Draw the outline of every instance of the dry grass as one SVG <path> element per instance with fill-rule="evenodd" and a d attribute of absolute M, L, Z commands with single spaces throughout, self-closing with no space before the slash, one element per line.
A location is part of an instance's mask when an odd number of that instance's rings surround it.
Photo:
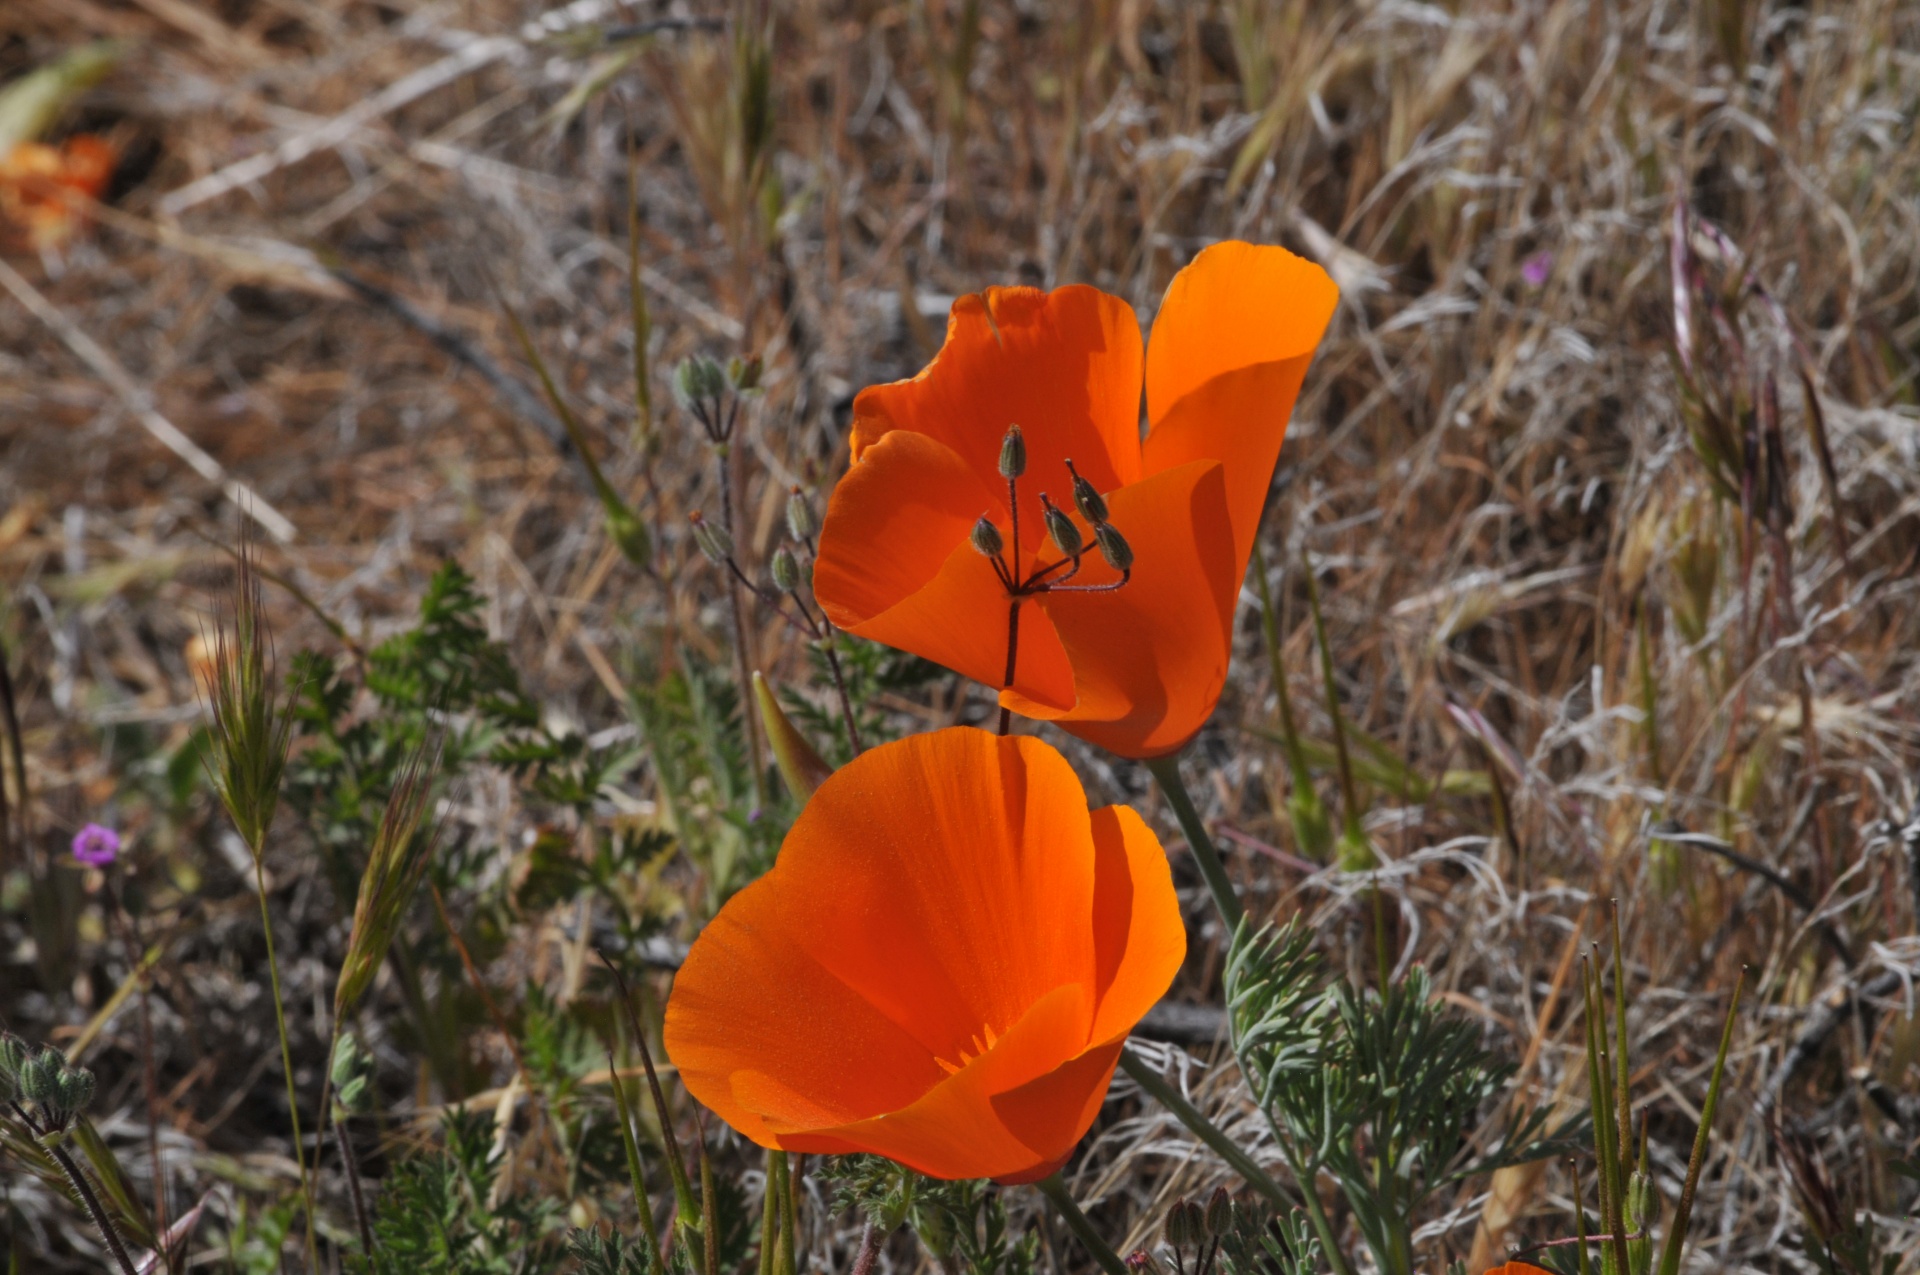
<path fill-rule="evenodd" d="M 1555 976 L 1579 932 L 1598 940 L 1617 897 L 1629 948 L 1636 1064 L 1660 1189 L 1676 1193 L 1721 1012 L 1743 966 L 1751 989 L 1695 1217 L 1697 1269 L 1810 1269 L 1780 1241 L 1801 1225 L 1767 1133 L 1763 1096 L 1817 1141 L 1830 1171 L 1912 1260 L 1911 1186 L 1888 1169 L 1920 1136 L 1911 1093 L 1920 767 L 1920 137 L 1920 16 L 1911 5 L 1464 3 L 1118 0 L 986 3 L 969 41 L 959 0 L 778 5 L 770 154 L 755 158 L 727 104 L 728 36 L 674 28 L 611 68 L 595 30 L 658 16 L 651 7 L 579 0 L 568 33 L 528 41 L 529 3 L 343 0 L 12 0 L 0 16 L 0 77 L 94 34 L 129 39 L 132 52 L 70 122 L 112 135 L 127 158 L 96 231 L 59 261 L 9 260 L 49 307 L 0 300 L 0 634 L 18 685 L 39 854 L 126 792 L 128 768 L 179 744 L 199 716 L 187 656 L 242 521 L 236 502 L 156 438 L 164 417 L 292 524 L 263 556 L 359 639 L 393 631 L 439 558 L 464 561 L 493 599 L 487 619 L 549 710 L 596 730 L 621 721 L 622 644 L 665 630 L 714 655 L 725 649 L 718 583 L 685 532 L 687 512 L 718 501 L 698 433 L 668 408 L 635 446 L 625 195 L 632 151 L 657 369 L 690 352 L 762 351 L 770 390 L 749 422 L 748 553 L 764 560 L 787 484 L 831 485 L 853 391 L 913 371 L 932 350 L 948 298 L 994 282 L 1095 283 L 1150 311 L 1174 269 L 1216 237 L 1280 241 L 1325 263 L 1345 298 L 1298 408 L 1266 528 L 1293 699 L 1313 740 L 1331 740 L 1298 563 L 1319 572 L 1346 715 L 1423 783 L 1454 769 L 1493 779 L 1422 803 L 1392 781 L 1365 785 L 1399 943 L 1527 1067 L 1523 1093 L 1551 1102 L 1579 1067 L 1579 1019 Z M 173 867 L 181 932 L 155 1004 L 173 1146 L 209 1181 L 285 1174 L 250 903 L 205 803 L 181 817 L 126 796 L 120 814 Z M 579 470 L 528 415 L 413 327 L 341 286 L 333 265 L 390 289 L 530 386 L 493 289 L 527 317 L 616 478 L 658 530 L 657 573 L 636 573 L 609 544 Z M 1172 1197 L 1226 1176 L 1156 1109 L 1122 1104 L 1100 1129 L 1075 1186 L 1114 1235 L 1141 1239 Z M 1231 692 L 1200 746 L 1222 822 L 1289 849 L 1271 689 L 1251 603 Z M 83 927 L 74 986 L 38 986 L 20 914 L 0 911 L 0 1023 L 62 1040 L 116 985 L 114 948 Z M 1568 1179 L 1559 1167 L 1470 1185 L 1430 1227 L 1430 1261 L 1468 1254 L 1483 1210 L 1515 1218 L 1517 1239 L 1569 1233 Z M 1233 865 L 1257 908 L 1305 911 L 1331 950 L 1366 968 L 1361 881 L 1298 873 L 1250 850 Z M 323 996 L 337 913 L 292 840 L 270 856 L 295 955 L 290 998 Z M 1695 272 L 1691 395 L 1675 354 L 1674 225 L 1678 200 L 1702 220 L 1680 252 Z M 95 1047 L 107 1112 L 139 1108 L 134 1028 L 118 1020 Z M 1822 999 L 1869 983 L 1890 992 L 1779 1076 Z M 1769 866 L 1810 897 L 1850 965 L 1781 888 L 1693 844 L 1649 840 L 1663 820 Z M 67 1253 L 69 1216 L 18 1187 L 26 1252 Z M 559 924 L 518 940 L 515 969 L 577 979 Z M 1093 786 L 1149 802 L 1145 774 L 1076 752 Z M 943 682 L 919 720 L 979 719 L 986 700 Z M 278 598 L 282 648 L 332 641 L 316 620 Z M 757 637 L 766 667 L 799 677 L 798 649 L 771 623 Z M 1191 1073 L 1208 1102 L 1240 1109 L 1230 1069 Z M 1210 948 L 1182 984 L 1191 1001 L 1215 995 Z M 785 201 L 770 231 L 755 202 L 769 181 Z M 523 813 L 503 803 L 485 813 L 514 838 Z M 120 385 L 77 348 L 90 342 L 125 373 Z"/>

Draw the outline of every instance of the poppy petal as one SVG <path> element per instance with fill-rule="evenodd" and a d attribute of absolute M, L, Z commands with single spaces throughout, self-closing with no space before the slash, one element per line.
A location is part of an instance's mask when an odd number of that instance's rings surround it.
<path fill-rule="evenodd" d="M 1110 519 L 1135 551 L 1131 581 L 1115 591 L 1102 593 L 1056 591 L 1041 595 L 1040 605 L 1052 619 L 1075 674 L 1076 703 L 1064 712 L 1015 691 L 1002 693 L 1001 702 L 1024 715 L 1057 722 L 1069 731 L 1122 756 L 1150 757 L 1172 752 L 1185 744 L 1211 714 L 1224 684 L 1230 651 L 1230 622 L 1239 587 L 1221 465 L 1196 461 L 1110 494 Z M 1090 564 L 1080 577 L 1093 584 L 1118 578 L 1104 563 Z"/>
<path fill-rule="evenodd" d="M 816 961 L 918 1040 L 931 1056 L 954 1068 L 983 1052 L 1041 997 L 1071 980 L 1091 994 L 1095 955 L 1090 927 L 1059 924 L 1061 916 L 1091 916 L 1094 902 L 1094 853 L 1084 790 L 1064 757 L 1033 737 L 999 737 L 971 728 L 954 728 L 910 737 L 865 753 L 826 781 L 805 806 L 784 844 L 774 870 L 785 905 L 781 922 Z M 1070 1057 L 1085 1045 L 1089 1017 L 1072 1049 L 1054 1059 Z"/>
<path fill-rule="evenodd" d="M 818 1132 L 892 1158 L 930 1176 L 953 1179 L 1014 1175 L 1070 1151 L 1085 1127 L 1071 1128 L 1072 1122 L 1022 1126 L 1022 1131 L 1037 1138 L 1046 1133 L 1062 1138 L 1059 1144 L 1029 1145 L 1003 1120 L 994 1100 L 1047 1075 L 1082 1052 L 1091 1004 L 1086 986 L 1070 984 L 1054 990 L 1032 1005 L 992 1048 L 903 1109 L 860 1122 Z M 1104 1076 L 1078 1076 L 1079 1086 L 1110 1077 L 1110 1066 Z M 1037 1098 L 1022 1104 L 1016 1099 L 1013 1108 L 1025 1114 Z M 1082 1104 L 1075 1101 L 1076 1120 Z"/>
<path fill-rule="evenodd" d="M 830 620 L 853 634 L 918 654 L 976 681 L 998 688 L 1005 677 L 1008 596 L 990 561 L 972 548 L 968 537 L 977 518 L 990 512 L 999 526 L 1007 527 L 1004 493 L 983 485 L 950 447 L 922 434 L 897 429 L 866 450 L 834 490 L 822 530 L 813 588 Z M 1072 671 L 1050 622 L 1038 607 L 1024 606 L 1015 685 L 1039 701 L 1063 708 L 1073 704 Z M 1031 542 L 1021 556 L 1031 558 Z"/>
<path fill-rule="evenodd" d="M 1147 358 L 1147 401 L 1151 430 L 1144 448 L 1146 473 L 1158 473 L 1197 459 L 1217 459 L 1224 465 L 1240 575 L 1244 568 L 1298 391 L 1338 299 L 1337 289 L 1323 269 L 1282 249 L 1226 241 L 1203 251 L 1172 281 L 1155 321 Z"/>
<path fill-rule="evenodd" d="M 1110 806 L 1091 812 L 1096 854 L 1095 921 L 1097 1010 L 1089 1038 L 1096 1042 L 1120 1041 L 1167 992 L 1186 955 L 1186 934 L 1165 851 L 1155 833 L 1132 807 Z"/>
<path fill-rule="evenodd" d="M 845 1122 L 911 1102 L 944 1074 L 920 1042 L 807 954 L 782 915 L 771 874 L 741 890 L 703 930 L 676 977 L 666 1016 L 666 1047 L 689 1091 L 728 1123 L 763 1146 L 776 1146 L 778 1128 L 790 1126 L 804 1114 L 764 1093 L 737 1093 L 735 1073 L 779 1070 L 791 1091 L 804 1091 L 817 1114 L 832 1113 L 828 1123 Z"/>
<path fill-rule="evenodd" d="M 945 443 L 964 458 L 983 483 L 1005 488 L 997 468 L 1002 441 L 1009 424 L 1021 425 L 1028 449 L 1028 477 L 1022 481 L 1022 526 L 1040 527 L 1039 491 L 1047 487 L 1064 497 L 1070 485 L 1063 461 L 1069 457 L 1102 492 L 1133 482 L 1141 472 L 1139 409 L 1143 356 L 1138 317 L 1126 302 L 1088 286 L 1073 285 L 1046 292 L 1030 288 L 993 288 L 957 299 L 951 310 L 945 343 L 935 359 L 914 379 L 865 388 L 855 399 L 851 447 L 856 458 L 891 431 L 915 431 Z"/>

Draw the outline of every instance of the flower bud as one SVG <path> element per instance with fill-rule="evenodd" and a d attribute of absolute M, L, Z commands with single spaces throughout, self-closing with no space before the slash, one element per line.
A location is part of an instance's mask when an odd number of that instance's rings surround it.
<path fill-rule="evenodd" d="M 1089 523 L 1097 526 L 1105 522 L 1108 516 L 1108 504 L 1091 482 L 1080 475 L 1070 459 L 1065 463 L 1072 477 L 1073 500 L 1078 510 Z"/>
<path fill-rule="evenodd" d="M 1134 561 L 1134 555 L 1129 544 L 1118 530 L 1110 523 L 1101 522 L 1095 526 L 1095 538 L 1101 554 L 1110 566 L 1123 572 L 1129 570 Z"/>
<path fill-rule="evenodd" d="M 1217 1239 L 1227 1236 L 1232 1230 L 1233 1213 L 1231 1197 L 1224 1187 L 1217 1186 L 1209 1197 L 1204 1213 L 1205 1232 L 1209 1239 Z"/>
<path fill-rule="evenodd" d="M 1004 543 L 1001 534 L 993 522 L 984 514 L 979 517 L 970 534 L 970 541 L 974 549 L 985 557 L 996 558 L 1002 553 Z"/>
<path fill-rule="evenodd" d="M 64 1069 L 62 1056 L 54 1050 L 44 1050 L 23 1064 L 19 1072 L 19 1088 L 21 1095 L 29 1101 L 44 1105 L 53 1103 L 57 1098 L 61 1074 Z"/>
<path fill-rule="evenodd" d="M 794 556 L 786 547 L 782 546 L 774 552 L 771 562 L 771 573 L 776 586 L 783 592 L 790 592 L 799 586 L 799 568 Z"/>
<path fill-rule="evenodd" d="M 715 360 L 695 354 L 683 360 L 674 367 L 671 379 L 672 390 L 675 398 L 683 410 L 693 410 L 697 403 L 719 397 L 727 389 L 728 380 L 726 372 Z"/>
<path fill-rule="evenodd" d="M 95 1079 L 91 1071 L 84 1068 L 66 1068 L 61 1071 L 57 1086 L 55 1106 L 69 1118 L 82 1112 L 91 1104 L 95 1091 Z"/>
<path fill-rule="evenodd" d="M 1164 1240 L 1171 1247 L 1178 1249 L 1197 1242 L 1200 1238 L 1198 1223 L 1200 1219 L 1197 1206 L 1193 1206 L 1184 1197 L 1175 1201 L 1168 1213 L 1164 1227 Z"/>
<path fill-rule="evenodd" d="M 999 472 L 1004 478 L 1016 479 L 1023 475 L 1027 467 L 1027 452 L 1022 431 L 1018 424 L 1011 424 L 1004 435 L 999 462 Z"/>
<path fill-rule="evenodd" d="M 723 565 L 732 557 L 734 545 L 730 536 L 723 527 L 708 522 L 698 510 L 688 515 L 696 541 L 704 555 L 715 565 Z"/>
<path fill-rule="evenodd" d="M 1062 554 L 1068 557 L 1074 557 L 1081 553 L 1084 547 L 1084 540 L 1077 526 L 1043 494 L 1042 498 L 1045 524 L 1049 535 Z"/>
<path fill-rule="evenodd" d="M 1163 1275 L 1163 1269 L 1151 1253 L 1143 1249 L 1139 1249 L 1128 1255 L 1124 1260 L 1126 1266 L 1131 1275 Z"/>
<path fill-rule="evenodd" d="M 803 543 L 809 541 L 817 529 L 817 525 L 812 508 L 801 487 L 796 485 L 791 488 L 786 508 L 786 518 L 789 531 L 793 539 Z"/>
<path fill-rule="evenodd" d="M 735 393 L 746 395 L 758 392 L 763 372 L 763 361 L 759 354 L 746 359 L 736 356 L 729 359 L 725 371 L 726 383 Z"/>
<path fill-rule="evenodd" d="M 30 1053 L 24 1041 L 17 1037 L 6 1033 L 0 1033 L 0 1080 L 11 1080 L 16 1078 L 20 1069 L 30 1057 Z"/>

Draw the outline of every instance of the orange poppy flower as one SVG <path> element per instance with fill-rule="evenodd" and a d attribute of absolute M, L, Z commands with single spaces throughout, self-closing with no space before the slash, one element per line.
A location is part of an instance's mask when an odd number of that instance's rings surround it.
<path fill-rule="evenodd" d="M 833 492 L 813 581 L 828 615 L 844 630 L 916 653 L 1002 690 L 1002 707 L 1049 721 L 1121 755 L 1146 758 L 1179 750 L 1212 713 L 1226 678 L 1234 607 L 1294 400 L 1338 297 L 1322 269 L 1280 248 L 1226 241 L 1205 250 L 1173 278 L 1144 353 L 1137 318 L 1128 303 L 1090 287 L 996 288 L 955 301 L 941 353 L 914 379 L 867 388 L 855 399 L 851 469 Z M 1133 558 L 1104 556 L 1069 465 L 1087 484 Z M 999 464 L 1005 434 L 1017 423 L 1026 446 L 1024 473 L 1010 481 Z M 1053 518 L 1070 524 L 1085 547 L 1070 560 L 1042 532 Z M 1139 421 L 1143 381 L 1149 429 L 1142 440 Z"/>
<path fill-rule="evenodd" d="M 1511 1261 L 1500 1266 L 1490 1269 L 1485 1275 L 1553 1275 L 1553 1273 L 1533 1264 L 1520 1261 Z"/>
<path fill-rule="evenodd" d="M 1088 810 L 1083 789 L 1064 757 L 1042 741 L 959 727 L 910 737 L 865 752 L 828 778 L 805 805 L 770 872 L 734 896 L 698 937 L 677 977 L 666 1012 L 665 1045 L 689 1091 L 740 1133 L 763 1146 L 806 1152 L 881 1154 L 934 1177 L 1033 1181 L 1063 1164 L 1098 1112 L 1127 1033 L 1166 990 L 1185 954 L 1185 935 L 1163 850 L 1149 827 L 1128 807 Z"/>
<path fill-rule="evenodd" d="M 0 160 L 0 220 L 15 226 L 30 248 L 47 251 L 64 245 L 78 227 L 84 213 L 69 194 L 98 198 L 111 176 L 116 158 L 112 147 L 100 138 L 82 134 L 57 147 L 35 142 L 18 142 Z"/>

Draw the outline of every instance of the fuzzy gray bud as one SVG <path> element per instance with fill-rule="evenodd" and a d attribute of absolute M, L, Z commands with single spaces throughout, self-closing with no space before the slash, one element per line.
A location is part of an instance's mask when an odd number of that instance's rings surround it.
<path fill-rule="evenodd" d="M 1135 560 L 1133 551 L 1121 533 L 1109 523 L 1102 522 L 1095 526 L 1095 540 L 1103 557 L 1115 570 L 1128 571 Z"/>
<path fill-rule="evenodd" d="M 998 467 L 1001 475 L 1009 479 L 1017 479 L 1025 473 L 1027 466 L 1027 452 L 1023 434 L 1018 424 L 1012 424 L 1008 428 L 1003 438 Z"/>
<path fill-rule="evenodd" d="M 58 1100 L 60 1078 L 64 1068 L 63 1057 L 54 1050 L 44 1050 L 24 1063 L 19 1072 L 19 1087 L 21 1095 L 29 1101 L 43 1105 L 50 1105 Z"/>
<path fill-rule="evenodd" d="M 976 522 L 970 534 L 970 543 L 975 550 L 984 556 L 996 559 L 1002 552 L 1004 545 L 1002 536 L 998 529 L 984 513 Z"/>
<path fill-rule="evenodd" d="M 1043 494 L 1043 508 L 1045 524 L 1049 535 L 1062 554 L 1068 557 L 1074 557 L 1081 553 L 1084 547 L 1084 539 L 1077 526 Z"/>
<path fill-rule="evenodd" d="M 800 486 L 792 486 L 786 508 L 786 518 L 789 531 L 793 539 L 803 543 L 809 541 L 817 529 L 812 507 Z"/>
<path fill-rule="evenodd" d="M 798 565 L 793 555 L 786 547 L 782 546 L 776 550 L 771 559 L 771 573 L 775 584 L 782 592 L 790 592 L 798 587 L 800 574 Z"/>
<path fill-rule="evenodd" d="M 672 390 L 675 398 L 683 410 L 694 410 L 695 404 L 717 398 L 726 390 L 728 383 L 726 371 L 714 360 L 699 354 L 683 360 L 674 367 L 671 379 Z"/>
<path fill-rule="evenodd" d="M 1109 511 L 1106 501 L 1090 481 L 1081 476 L 1069 459 L 1066 463 L 1072 478 L 1073 500 L 1078 510 L 1089 523 L 1098 526 L 1107 520 Z"/>
<path fill-rule="evenodd" d="M 725 529 L 719 525 L 708 522 L 698 510 L 689 515 L 695 539 L 703 554 L 715 565 L 724 565 L 732 556 L 734 549 L 733 541 Z"/>
<path fill-rule="evenodd" d="M 65 1068 L 60 1075 L 55 1102 L 59 1110 L 69 1118 L 86 1110 L 91 1104 L 95 1091 L 95 1078 L 89 1070 L 82 1068 Z"/>

